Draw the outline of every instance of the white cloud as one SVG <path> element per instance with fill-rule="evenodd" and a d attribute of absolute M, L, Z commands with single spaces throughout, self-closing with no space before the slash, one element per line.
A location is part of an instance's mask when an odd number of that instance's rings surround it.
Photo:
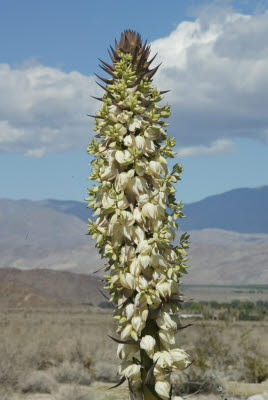
<path fill-rule="evenodd" d="M 227 153 L 232 153 L 236 151 L 236 149 L 235 145 L 233 141 L 229 139 L 217 139 L 210 144 L 206 146 L 204 145 L 193 146 L 178 148 L 176 150 L 178 158 L 179 157 L 185 157 L 201 155 L 215 155 Z"/>
<path fill-rule="evenodd" d="M 234 151 L 231 139 L 241 137 L 256 139 L 268 144 L 268 115 L 267 111 L 268 97 L 268 11 L 258 15 L 244 15 L 220 9 L 216 12 L 202 12 L 194 22 L 183 22 L 167 37 L 152 42 L 152 55 L 158 51 L 158 62 L 164 61 L 155 77 L 154 84 L 162 90 L 171 89 L 165 99 L 171 103 L 172 109 L 168 134 L 177 138 L 180 155 L 209 154 Z M 92 120 L 85 115 L 94 114 L 100 103 L 90 98 L 90 94 L 97 96 L 102 92 L 96 84 L 93 76 L 88 77 L 76 71 L 65 73 L 59 69 L 31 63 L 18 68 L 12 68 L 6 64 L 0 64 L 0 152 L 21 152 L 30 156 L 40 157 L 47 152 L 61 152 L 72 150 L 85 149 L 92 131 Z"/>
<path fill-rule="evenodd" d="M 267 109 L 268 97 L 268 41 L 268 11 L 261 15 L 252 16 L 238 14 L 228 10 L 221 10 L 217 13 L 204 13 L 193 22 L 183 22 L 167 37 L 152 42 L 152 54 L 158 52 L 157 62 L 163 62 L 155 77 L 155 83 L 161 90 L 172 89 L 166 97 L 172 107 L 172 116 L 170 121 L 169 134 L 176 136 L 178 145 L 185 147 L 202 145 L 206 147 L 210 144 L 212 149 L 218 139 L 225 138 L 245 137 L 260 140 L 267 143 L 268 117 Z"/>
<path fill-rule="evenodd" d="M 66 73 L 58 69 L 44 66 L 39 64 L 28 64 L 21 67 L 12 69 L 8 64 L 0 64 L 0 152 L 21 152 L 30 156 L 39 157 L 48 152 L 60 152 L 70 150 L 85 149 L 92 131 L 92 121 L 86 114 L 94 114 L 97 102 L 89 97 L 100 93 L 93 77 L 87 77 L 76 71 Z"/>

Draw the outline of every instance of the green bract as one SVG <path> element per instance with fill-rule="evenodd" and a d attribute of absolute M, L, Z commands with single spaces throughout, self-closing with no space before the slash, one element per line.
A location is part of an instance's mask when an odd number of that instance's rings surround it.
<path fill-rule="evenodd" d="M 104 96 L 100 99 L 103 103 L 95 117 L 95 135 L 88 147 L 88 153 L 94 156 L 90 179 L 100 183 L 89 189 L 88 207 L 93 208 L 95 221 L 89 220 L 89 234 L 98 241 L 95 246 L 99 247 L 101 256 L 107 258 L 106 270 L 111 272 L 105 277 L 107 282 L 106 287 L 110 292 L 110 301 L 115 304 L 114 317 L 118 324 L 119 339 L 114 338 L 118 343 L 118 355 L 122 360 L 119 370 L 121 381 L 128 380 L 130 392 L 130 399 L 162 399 L 167 400 L 172 398 L 169 380 L 171 371 L 185 369 L 189 363 L 188 355 L 182 350 L 176 348 L 174 335 L 178 329 L 179 321 L 176 315 L 180 309 L 182 300 L 179 294 L 179 285 L 182 274 L 186 273 L 186 252 L 189 236 L 182 234 L 179 244 L 174 244 L 175 230 L 179 228 L 175 220 L 183 217 L 181 201 L 176 202 L 174 184 L 179 180 L 182 167 L 176 163 L 169 172 L 166 157 L 174 157 L 175 138 L 168 137 L 164 128 L 169 125 L 162 120 L 170 116 L 170 105 L 159 106 L 163 93 L 152 86 L 151 80 L 158 67 L 150 70 L 149 47 L 141 42 L 140 36 L 132 31 L 127 31 L 122 34 L 120 42 L 111 53 L 112 65 L 103 62 L 102 68 L 113 77 L 109 79 L 101 78 L 106 84 Z"/>

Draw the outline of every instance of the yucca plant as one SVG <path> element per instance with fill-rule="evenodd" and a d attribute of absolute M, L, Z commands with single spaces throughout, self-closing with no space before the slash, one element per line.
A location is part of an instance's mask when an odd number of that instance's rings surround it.
<path fill-rule="evenodd" d="M 93 155 L 91 180 L 95 180 L 98 184 L 89 189 L 88 207 L 93 208 L 96 221 L 89 220 L 89 233 L 96 240 L 101 256 L 109 260 L 103 269 L 111 271 L 105 278 L 107 282 L 105 289 L 109 289 L 111 302 L 115 305 L 114 318 L 117 322 L 120 337 L 112 339 L 119 343 L 117 354 L 122 361 L 119 367 L 120 384 L 127 380 L 129 387 L 130 400 L 180 399 L 172 396 L 170 377 L 171 371 L 181 371 L 189 365 L 189 358 L 186 352 L 176 347 L 174 335 L 181 327 L 178 315 L 183 301 L 179 291 L 180 278 L 186 271 L 186 251 L 189 237 L 185 234 L 181 235 L 179 244 L 174 244 L 175 230 L 179 228 L 175 220 L 183 217 L 181 201 L 176 202 L 174 184 L 179 180 L 182 167 L 176 163 L 169 172 L 167 157 L 174 157 L 175 138 L 168 137 L 165 128 L 169 125 L 162 119 L 170 116 L 170 106 L 157 104 L 162 100 L 162 92 L 152 86 L 152 78 L 159 67 L 149 69 L 154 57 L 149 62 L 150 46 L 142 42 L 140 35 L 133 31 L 128 30 L 122 33 L 119 44 L 115 41 L 115 49 L 108 50 L 112 61 L 111 65 L 101 60 L 101 68 L 112 77 L 108 79 L 99 77 L 106 85 L 100 85 L 104 91 L 103 97 L 98 99 L 103 103 L 94 118 L 96 135 L 89 144 L 88 154 Z"/>

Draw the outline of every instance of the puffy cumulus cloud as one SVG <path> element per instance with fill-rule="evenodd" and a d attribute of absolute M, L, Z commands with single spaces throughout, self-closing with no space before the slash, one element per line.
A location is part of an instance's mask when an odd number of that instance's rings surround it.
<path fill-rule="evenodd" d="M 179 155 L 215 154 L 234 151 L 233 138 L 242 137 L 260 140 L 268 144 L 268 115 L 267 111 L 268 95 L 268 11 L 257 15 L 242 15 L 229 10 L 216 9 L 212 12 L 201 12 L 194 22 L 184 21 L 167 37 L 152 42 L 152 54 L 158 52 L 157 61 L 163 62 L 154 79 L 155 85 L 162 90 L 173 89 L 166 96 L 166 100 L 172 104 L 172 113 L 168 134 L 176 136 Z M 92 132 L 92 120 L 85 115 L 95 113 L 100 104 L 89 96 L 98 96 L 102 90 L 97 86 L 93 77 L 87 77 L 76 71 L 66 73 L 58 69 L 29 63 L 19 68 L 12 68 L 6 64 L 0 64 L 0 152 L 22 152 L 30 156 L 40 157 L 45 153 L 84 149 Z"/>
<path fill-rule="evenodd" d="M 184 147 L 178 148 L 176 150 L 177 156 L 182 157 L 187 157 L 201 155 L 216 155 L 226 153 L 232 153 L 236 151 L 236 147 L 233 141 L 229 139 L 217 139 L 210 144 L 206 146 L 205 145 L 191 146 Z"/>
<path fill-rule="evenodd" d="M 210 154 L 234 150 L 231 138 L 242 137 L 260 140 L 268 144 L 268 115 L 267 111 L 268 95 L 268 11 L 260 15 L 244 15 L 235 13 L 230 10 L 216 10 L 208 13 L 203 12 L 199 18 L 192 22 L 181 22 L 169 36 L 155 41 L 151 45 L 153 54 L 158 52 L 157 61 L 163 62 L 155 77 L 155 84 L 162 90 L 171 89 L 170 93 L 166 95 L 166 100 L 171 104 L 173 113 L 170 121 L 169 134 L 177 137 L 177 144 L 180 148 L 178 153 L 185 156 L 203 153 Z"/>
<path fill-rule="evenodd" d="M 92 129 L 92 122 L 87 115 L 94 113 L 97 106 L 96 101 L 91 99 L 90 95 L 97 95 L 98 89 L 93 77 L 87 77 L 78 72 L 66 73 L 58 69 L 44 66 L 36 63 L 28 63 L 21 67 L 12 69 L 8 64 L 0 64 L 0 152 L 21 152 L 30 156 L 39 157 L 48 152 L 61 152 L 71 150 L 85 149 Z"/>

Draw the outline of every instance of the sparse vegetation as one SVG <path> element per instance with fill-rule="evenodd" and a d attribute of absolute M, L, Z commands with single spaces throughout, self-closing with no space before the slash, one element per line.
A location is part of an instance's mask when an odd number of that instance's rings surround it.
<path fill-rule="evenodd" d="M 80 393 L 86 393 L 86 388 L 92 386 L 81 386 L 81 383 L 87 385 L 96 378 L 94 374 L 95 365 L 101 366 L 100 361 L 109 365 L 114 362 L 114 353 L 116 346 L 107 335 L 116 336 L 110 312 L 104 309 L 85 306 L 77 307 L 50 309 L 7 309 L 1 311 L 0 320 L 0 386 L 3 393 L 29 391 L 41 391 L 45 390 L 37 377 L 45 373 L 47 391 L 63 382 L 73 388 L 70 392 L 74 399 L 79 398 Z M 179 392 L 178 385 L 174 387 L 175 393 L 190 393 L 206 379 L 209 383 L 206 390 L 212 390 L 216 393 L 218 382 L 223 379 L 229 381 L 261 383 L 268 378 L 268 368 L 265 360 L 268 356 L 268 350 L 266 344 L 268 322 L 264 320 L 260 321 L 253 321 L 197 320 L 194 327 L 181 330 L 176 336 L 177 344 L 184 343 L 186 350 L 194 361 L 191 367 L 187 369 L 181 374 L 175 377 L 175 382 L 183 384 Z M 58 394 L 57 400 L 62 395 Z M 36 376 L 35 372 L 41 373 Z"/>
<path fill-rule="evenodd" d="M 76 362 L 71 364 L 69 361 L 63 363 L 57 367 L 52 368 L 50 372 L 52 373 L 58 383 L 75 383 L 81 385 L 87 385 L 91 384 L 92 380 L 90 376 L 91 371 L 90 370 L 85 368 L 84 363 L 80 363 Z"/>
<path fill-rule="evenodd" d="M 23 393 L 45 393 L 50 394 L 54 391 L 56 387 L 56 383 L 55 381 L 50 375 L 43 371 L 33 371 L 35 372 L 31 373 L 23 384 L 21 389 Z"/>

